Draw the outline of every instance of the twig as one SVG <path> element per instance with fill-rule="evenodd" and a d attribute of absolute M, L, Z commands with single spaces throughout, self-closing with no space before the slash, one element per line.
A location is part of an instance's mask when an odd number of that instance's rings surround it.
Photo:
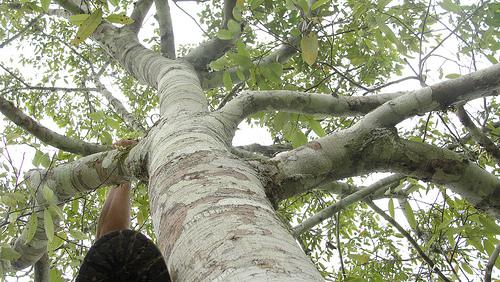
<path fill-rule="evenodd" d="M 375 212 L 381 216 L 397 229 L 410 243 L 414 247 L 418 253 L 422 258 L 441 279 L 447 282 L 451 282 L 440 270 L 436 264 L 428 257 L 418 244 L 408 232 L 394 219 L 382 210 L 369 199 L 365 201 Z"/>

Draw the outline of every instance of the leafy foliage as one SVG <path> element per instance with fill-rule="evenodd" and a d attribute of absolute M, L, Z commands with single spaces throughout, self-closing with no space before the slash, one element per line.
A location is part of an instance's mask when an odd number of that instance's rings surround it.
<path fill-rule="evenodd" d="M 223 71 L 223 86 L 206 91 L 211 108 L 216 109 L 228 94 L 237 95 L 239 87 L 251 90 L 284 89 L 344 96 L 372 95 L 382 91 L 399 90 L 408 85 L 427 85 L 442 79 L 450 79 L 500 60 L 499 47 L 500 4 L 487 1 L 470 1 L 465 5 L 452 0 L 434 1 L 362 1 L 247 0 L 237 14 L 244 21 L 243 29 L 232 19 L 225 29 L 219 29 L 222 23 L 222 1 L 203 2 L 199 18 L 208 38 L 235 39 L 235 47 L 210 65 L 210 71 Z M 87 39 L 102 21 L 124 25 L 134 23 L 129 17 L 132 0 L 83 1 L 94 12 L 68 17 L 49 16 L 49 12 L 59 6 L 43 1 L 11 1 L 0 4 L 0 44 L 21 32 L 21 38 L 2 48 L 17 55 L 1 57 L 0 94 L 33 118 L 49 124 L 67 136 L 102 144 L 111 144 L 114 140 L 139 137 L 95 90 L 69 90 L 69 88 L 94 88 L 91 78 L 101 71 L 107 85 L 128 103 L 131 113 L 150 127 L 157 119 L 157 98 L 153 89 L 142 85 L 111 60 L 99 45 Z M 51 149 L 10 123 L 2 121 L 0 184 L 0 231 L 2 235 L 0 261 L 7 261 L 19 255 L 8 245 L 26 228 L 25 241 L 31 241 L 42 219 L 49 242 L 49 256 L 58 259 L 51 262 L 51 281 L 69 280 L 79 267 L 94 238 L 96 221 L 105 196 L 104 188 L 75 198 L 60 208 L 47 189 L 29 190 L 23 181 L 25 167 L 51 167 L 78 158 L 71 154 Z M 405 220 L 404 225 L 421 247 L 447 276 L 478 280 L 499 239 L 500 231 L 497 222 L 473 208 L 456 195 L 450 195 L 442 188 L 408 179 L 399 190 L 406 192 L 407 200 L 401 202 L 394 190 L 377 204 L 386 207 L 391 217 Z M 432 271 L 422 263 L 417 253 L 395 229 L 369 210 L 365 204 L 359 203 L 344 210 L 301 236 L 300 243 L 328 281 L 410 281 L 427 279 Z M 456 121 L 451 112 L 431 112 L 399 128 L 402 137 L 456 150 L 494 174 L 499 175 L 499 164 L 480 147 Z M 294 113 L 273 112 L 254 114 L 247 122 L 267 127 L 276 143 L 289 143 L 296 148 L 316 138 L 350 127 L 358 118 L 351 117 L 308 116 Z M 315 191 L 282 201 L 278 207 L 281 217 L 292 223 L 299 223 L 341 198 L 337 195 Z M 485 135 L 498 142 L 500 108 L 496 97 L 470 105 L 469 109 Z M 147 189 L 143 183 L 136 183 L 133 201 L 133 226 L 154 239 L 154 234 L 149 216 Z M 281 45 L 293 45 L 297 52 L 288 61 L 264 63 L 264 58 Z M 157 51 L 158 34 L 145 34 L 144 43 Z M 45 206 L 34 206 L 39 193 L 49 203 Z M 367 183 L 367 179 L 347 179 L 350 184 Z M 62 224 L 60 229 L 54 229 L 53 221 L 59 218 Z M 181 55 L 188 52 L 190 46 L 181 46 Z M 396 79 L 405 79 L 399 84 L 388 84 Z M 32 214 L 42 209 L 44 218 Z M 35 24 L 23 31 L 33 19 Z M 29 154 L 18 154 L 21 148 Z M 297 45 L 291 38 L 299 38 Z M 500 269 L 500 259 L 495 266 Z"/>

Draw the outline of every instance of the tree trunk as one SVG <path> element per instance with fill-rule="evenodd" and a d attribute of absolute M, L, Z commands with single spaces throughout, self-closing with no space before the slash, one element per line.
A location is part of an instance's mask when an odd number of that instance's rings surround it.
<path fill-rule="evenodd" d="M 227 132 L 222 123 L 208 113 L 182 115 L 159 125 L 149 150 L 149 189 L 152 218 L 160 249 L 164 255 L 173 281 L 323 281 L 322 277 L 310 260 L 299 247 L 297 243 L 282 222 L 278 219 L 255 169 L 248 164 L 232 155 L 228 149 Z"/>

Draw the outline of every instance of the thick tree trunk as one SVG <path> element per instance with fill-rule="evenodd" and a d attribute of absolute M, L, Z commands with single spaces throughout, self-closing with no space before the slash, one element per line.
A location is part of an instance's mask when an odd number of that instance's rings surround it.
<path fill-rule="evenodd" d="M 160 249 L 166 259 L 172 279 L 178 281 L 320 281 L 324 280 L 315 267 L 299 247 L 289 231 L 277 217 L 256 171 L 248 164 L 232 155 L 228 149 L 227 130 L 221 122 L 208 113 L 198 113 L 177 116 L 158 126 L 150 146 L 149 161 L 149 189 L 152 218 Z"/>

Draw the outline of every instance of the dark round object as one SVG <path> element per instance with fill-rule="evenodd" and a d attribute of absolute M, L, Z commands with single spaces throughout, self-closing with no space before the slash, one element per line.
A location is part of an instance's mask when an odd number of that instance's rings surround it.
<path fill-rule="evenodd" d="M 80 268 L 76 281 L 78 282 L 97 281 L 136 282 L 171 281 L 168 272 L 165 262 L 161 253 L 154 243 L 141 233 L 130 230 L 120 230 L 105 235 L 96 241 L 87 254 Z"/>

